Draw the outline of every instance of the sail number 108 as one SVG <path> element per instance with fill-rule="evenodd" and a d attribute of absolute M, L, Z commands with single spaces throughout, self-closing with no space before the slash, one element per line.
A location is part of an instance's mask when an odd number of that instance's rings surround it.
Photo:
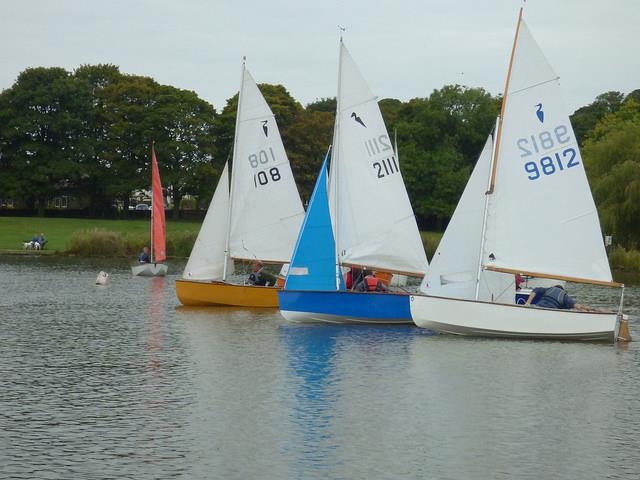
<path fill-rule="evenodd" d="M 281 179 L 281 175 L 277 167 L 273 167 L 269 169 L 257 172 L 253 177 L 254 183 L 254 188 L 266 185 L 270 182 L 276 182 Z"/>
<path fill-rule="evenodd" d="M 281 178 L 281 173 L 277 167 L 273 167 L 269 168 L 266 168 L 253 174 L 254 189 L 266 185 L 272 182 L 278 182 Z M 268 151 L 264 150 L 260 150 L 257 154 L 252 154 L 248 155 L 248 161 L 251 167 L 255 169 L 261 166 L 263 167 L 271 161 L 275 163 L 276 161 L 276 157 L 272 147 L 269 147 Z"/>
<path fill-rule="evenodd" d="M 257 154 L 252 154 L 248 155 L 248 160 L 252 168 L 256 168 L 260 165 L 265 165 L 271 161 L 276 162 L 276 158 L 272 147 L 269 147 L 269 152 L 264 150 L 260 150 Z"/>

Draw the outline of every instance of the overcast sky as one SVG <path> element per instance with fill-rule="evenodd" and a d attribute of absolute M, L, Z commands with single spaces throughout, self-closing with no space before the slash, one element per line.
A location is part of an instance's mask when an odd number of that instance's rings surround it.
<path fill-rule="evenodd" d="M 432 90 L 453 83 L 482 87 L 495 95 L 502 91 L 520 0 L 341 0 L 29 0 L 0 0 L 0 90 L 11 86 L 22 69 L 35 66 L 60 66 L 72 70 L 82 64 L 112 63 L 120 66 L 121 72 L 151 76 L 159 82 L 195 91 L 219 110 L 238 89 L 241 59 L 246 54 L 248 67 L 258 83 L 282 83 L 303 105 L 321 97 L 335 97 L 337 69 L 338 25 L 346 26 L 344 40 L 374 92 L 381 98 L 391 97 L 403 100 L 428 96 Z M 597 94 L 613 89 L 627 93 L 640 87 L 640 0 L 529 0 L 525 6 L 525 17 L 531 31 L 559 76 L 570 111 L 592 102 Z"/>

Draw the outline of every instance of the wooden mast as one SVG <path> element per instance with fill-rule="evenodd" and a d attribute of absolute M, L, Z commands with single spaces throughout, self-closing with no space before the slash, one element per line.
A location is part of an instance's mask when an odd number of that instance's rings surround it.
<path fill-rule="evenodd" d="M 491 173 L 491 177 L 489 187 L 487 194 L 492 194 L 495 186 L 495 179 L 499 154 L 503 126 L 509 87 L 514 57 L 518 39 L 523 12 L 523 7 L 521 7 L 519 12 L 516 30 L 513 43 L 505 84 L 500 115 L 500 121 L 498 127 L 496 144 L 494 152 L 493 165 Z"/>

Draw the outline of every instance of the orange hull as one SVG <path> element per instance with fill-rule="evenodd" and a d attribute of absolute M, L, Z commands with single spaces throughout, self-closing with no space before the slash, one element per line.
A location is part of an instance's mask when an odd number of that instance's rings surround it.
<path fill-rule="evenodd" d="M 176 283 L 176 291 L 179 301 L 186 306 L 229 306 L 275 308 L 279 307 L 277 293 L 280 288 L 234 284 L 218 281 L 199 281 L 178 279 Z"/>

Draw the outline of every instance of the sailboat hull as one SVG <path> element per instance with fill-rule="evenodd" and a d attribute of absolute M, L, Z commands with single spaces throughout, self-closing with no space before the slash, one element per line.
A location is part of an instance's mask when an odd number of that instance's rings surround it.
<path fill-rule="evenodd" d="M 357 323 L 380 324 L 412 324 L 409 304 L 410 296 L 405 294 L 385 293 L 366 293 L 343 291 L 308 291 L 282 290 L 278 293 L 281 313 L 286 320 L 298 323 Z"/>
<path fill-rule="evenodd" d="M 165 276 L 168 269 L 167 265 L 158 263 L 143 263 L 145 264 L 136 265 L 131 267 L 132 273 L 135 276 L 146 276 L 150 277 L 155 276 Z"/>
<path fill-rule="evenodd" d="M 278 287 L 271 287 L 233 284 L 219 281 L 201 281 L 178 279 L 176 283 L 176 291 L 179 301 L 186 306 L 227 306 L 273 308 L 278 307 Z"/>
<path fill-rule="evenodd" d="M 432 296 L 416 295 L 411 297 L 410 308 L 413 321 L 420 327 L 436 331 L 441 333 L 468 336 L 528 339 L 592 341 L 613 342 L 618 329 L 618 315 L 614 313 L 595 313 L 541 308 Z"/>

